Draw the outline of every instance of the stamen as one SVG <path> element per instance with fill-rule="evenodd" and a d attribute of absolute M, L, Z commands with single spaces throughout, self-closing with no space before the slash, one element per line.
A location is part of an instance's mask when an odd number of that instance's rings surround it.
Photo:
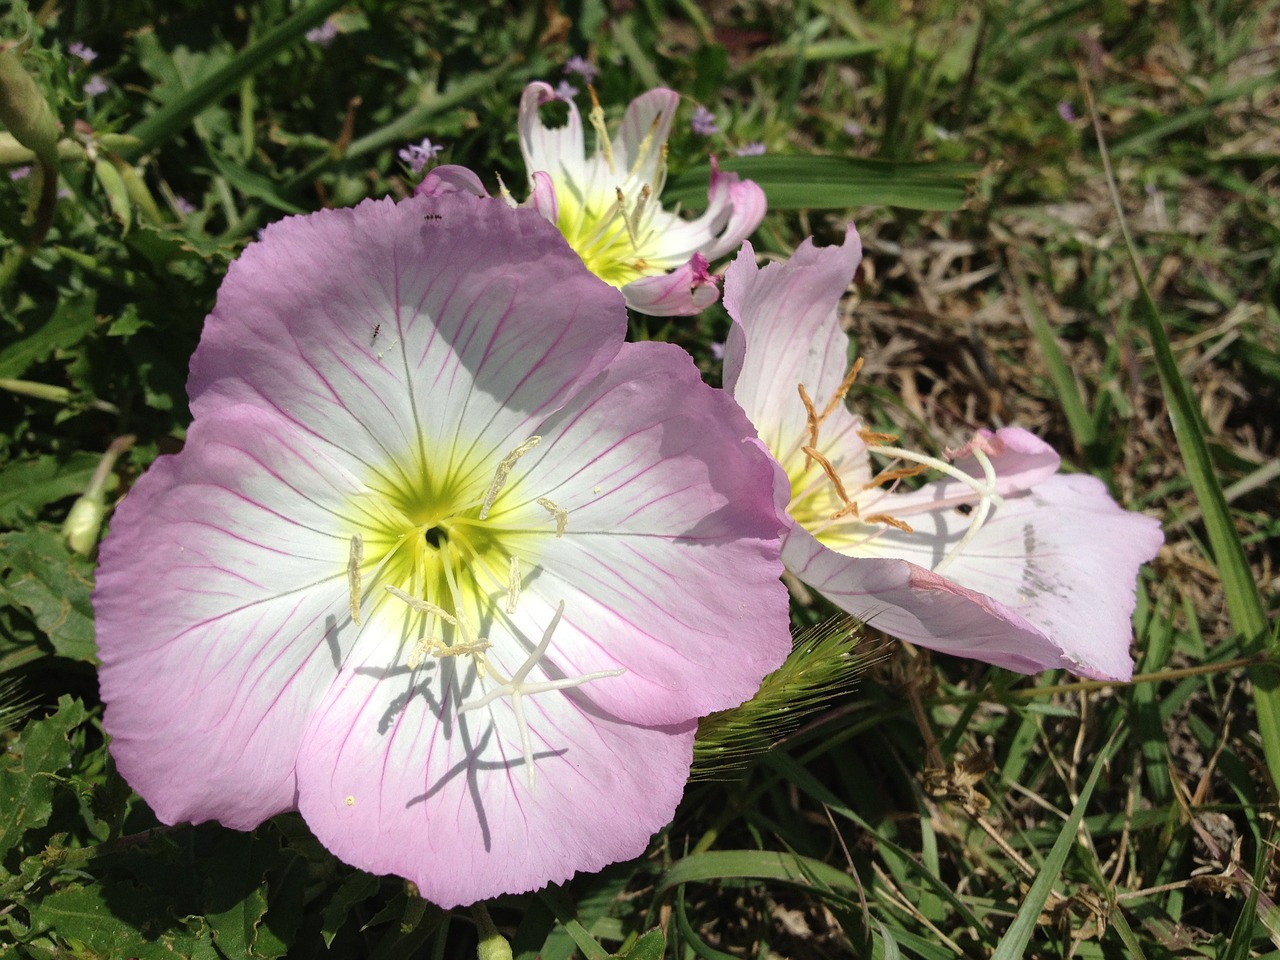
<path fill-rule="evenodd" d="M 625 673 L 625 669 L 600 671 L 576 677 L 532 683 L 524 682 L 530 671 L 544 656 L 549 646 L 552 635 L 564 612 L 564 602 L 560 601 L 556 611 L 540 642 L 510 679 L 503 679 L 499 671 L 490 668 L 499 685 L 475 701 L 458 707 L 459 714 L 487 706 L 500 697 L 510 697 L 516 718 L 524 761 L 528 772 L 529 785 L 531 789 L 535 786 L 535 775 L 531 742 L 523 707 L 523 697 L 553 690 L 559 690 L 580 686 L 588 682 Z"/>
<path fill-rule="evenodd" d="M 542 438 L 536 435 L 530 437 L 519 445 L 500 462 L 482 505 L 479 515 L 480 520 L 486 519 L 493 504 L 506 481 L 512 468 L 520 458 L 539 444 Z"/>
<path fill-rule="evenodd" d="M 632 215 L 635 222 L 633 226 L 633 233 L 637 235 L 639 234 L 647 204 L 651 198 L 652 192 L 649 185 L 645 184 L 642 188 L 634 209 Z"/>
<path fill-rule="evenodd" d="M 551 514 L 554 518 L 556 522 L 556 538 L 561 538 L 566 530 L 569 510 L 560 507 L 547 497 L 540 497 L 536 502 Z"/>
<path fill-rule="evenodd" d="M 388 584 L 383 588 L 389 593 L 399 599 L 418 612 L 437 616 L 454 626 L 458 625 L 457 619 L 441 607 L 429 601 L 417 598 L 392 585 Z"/>
<path fill-rule="evenodd" d="M 360 610 L 362 597 L 361 568 L 363 561 L 363 539 L 361 533 L 356 533 L 350 540 L 349 556 L 347 570 L 349 586 L 349 598 L 350 612 L 353 622 L 358 626 L 361 622 L 361 614 Z"/>
<path fill-rule="evenodd" d="M 858 509 L 856 503 L 850 498 L 836 469 L 826 457 L 815 448 L 810 446 L 805 446 L 801 449 L 807 456 L 818 462 L 833 485 L 837 494 L 844 506 L 835 512 L 830 519 L 834 520 L 849 515 L 858 516 Z"/>
<path fill-rule="evenodd" d="M 864 365 L 865 361 L 864 357 L 857 357 L 853 363 L 837 390 L 829 400 L 823 412 L 818 419 L 818 424 L 821 425 L 846 397 L 848 393 Z"/>
<path fill-rule="evenodd" d="M 637 231 L 635 226 L 632 222 L 632 215 L 627 211 L 625 195 L 621 187 L 616 187 L 616 194 L 619 212 L 625 226 L 633 250 L 638 250 Z"/>
<path fill-rule="evenodd" d="M 805 468 L 806 472 L 811 465 L 813 459 L 807 452 L 809 448 L 816 448 L 819 441 L 819 423 L 815 407 L 803 384 L 798 384 L 798 392 L 806 411 L 807 425 L 809 437 L 808 445 L 803 448 L 806 453 Z"/>
<path fill-rule="evenodd" d="M 894 434 L 877 432 L 864 429 L 857 431 L 857 434 L 866 444 L 871 445 L 894 443 L 898 440 L 898 436 Z"/>
<path fill-rule="evenodd" d="M 649 130 L 637 149 L 636 159 L 628 175 L 635 176 L 653 148 L 654 140 L 661 120 L 661 116 L 655 116 Z"/>
<path fill-rule="evenodd" d="M 616 165 L 603 111 L 593 86 L 588 83 L 588 88 L 592 101 L 592 107 L 588 115 L 589 121 L 596 133 L 597 148 L 603 153 L 610 172 L 616 174 Z"/>
<path fill-rule="evenodd" d="M 424 636 L 417 639 L 413 650 L 407 660 L 408 668 L 416 670 L 428 656 L 444 657 L 469 656 L 475 658 L 477 675 L 482 677 L 486 674 L 483 653 L 493 645 L 485 638 L 464 639 L 451 644 Z M 415 597 L 392 585 L 385 585 L 385 590 L 418 612 L 436 616 L 463 632 L 467 632 L 455 617 L 434 603 Z"/>
<path fill-rule="evenodd" d="M 522 587 L 520 565 L 519 558 L 512 554 L 510 558 L 508 584 L 508 594 L 504 612 L 510 615 L 515 613 Z"/>
<path fill-rule="evenodd" d="M 874 514 L 862 518 L 864 523 L 878 523 L 890 526 L 909 534 L 914 533 L 914 529 L 910 525 L 903 521 L 886 514 Z"/>
<path fill-rule="evenodd" d="M 916 465 L 911 467 L 890 469 L 883 470 L 870 481 L 862 486 L 860 490 L 869 490 L 896 481 L 916 476 L 926 472 L 928 468 L 923 465 Z"/>
<path fill-rule="evenodd" d="M 846 397 L 865 362 L 864 358 L 858 357 L 851 366 L 844 379 L 828 401 L 821 414 L 818 414 L 812 400 L 803 384 L 798 384 L 798 391 L 806 412 L 807 426 L 809 438 L 808 448 L 818 448 L 820 427 Z M 809 469 L 813 458 L 806 450 L 805 470 Z"/>

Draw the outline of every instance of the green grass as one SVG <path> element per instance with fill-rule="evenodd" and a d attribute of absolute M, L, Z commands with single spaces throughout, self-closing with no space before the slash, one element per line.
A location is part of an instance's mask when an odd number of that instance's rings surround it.
<path fill-rule="evenodd" d="M 670 145 L 672 195 L 696 204 L 710 151 L 759 178 L 778 200 L 754 241 L 764 253 L 787 255 L 807 234 L 831 243 L 852 218 L 868 250 L 848 322 L 868 365 L 852 398 L 870 422 L 904 432 L 930 449 L 954 443 L 975 426 L 1018 422 L 1046 439 L 1129 507 L 1163 520 L 1168 545 L 1143 576 L 1135 625 L 1138 676 L 1132 685 L 1026 677 L 866 639 L 815 639 L 802 647 L 857 662 L 861 676 L 833 691 L 800 660 L 788 669 L 809 678 L 806 716 L 786 724 L 771 700 L 771 745 L 738 717 L 707 722 L 701 775 L 646 858 L 487 908 L 517 957 L 1262 957 L 1280 952 L 1280 914 L 1275 907 L 1280 704 L 1275 666 L 1280 495 L 1280 188 L 1275 117 L 1276 4 L 997 1 L 976 8 L 961 3 L 747 3 L 727 7 L 643 0 L 623 13 L 593 0 L 563 5 L 564 21 L 550 22 L 541 4 L 258 1 L 18 5 L 0 16 L 0 36 L 31 40 L 14 53 L 59 124 L 57 205 L 0 176 L 0 945 L 20 956 L 464 957 L 475 956 L 477 918 L 420 901 L 401 881 L 371 877 L 335 861 L 292 814 L 245 835 L 217 827 L 161 827 L 121 781 L 105 753 L 93 661 L 90 561 L 66 547 L 59 532 L 115 437 L 133 434 L 106 501 L 119 496 L 158 454 L 176 449 L 189 422 L 184 389 L 188 361 L 226 266 L 264 224 L 296 212 L 409 193 L 396 150 L 425 136 L 448 145 L 440 159 L 499 175 L 521 195 L 515 103 L 530 79 L 558 81 L 565 58 L 585 51 L 603 68 L 598 94 L 609 112 L 661 81 L 715 110 L 723 132 L 707 141 L 688 130 L 686 111 Z M 635 336 L 667 336 L 689 349 L 717 379 L 710 342 L 724 339 L 725 315 L 713 310 L 691 323 L 636 322 Z M 301 38 L 332 11 L 342 33 L 327 50 Z M 32 161 L 18 142 L 0 132 L 0 162 L 8 170 Z M 821 603 L 796 608 L 798 631 L 828 620 Z M 765 142 L 766 158 L 729 161 L 735 147 Z M 66 53 L 79 40 L 100 52 L 91 65 Z M 95 73 L 109 89 L 93 98 L 82 91 Z"/>

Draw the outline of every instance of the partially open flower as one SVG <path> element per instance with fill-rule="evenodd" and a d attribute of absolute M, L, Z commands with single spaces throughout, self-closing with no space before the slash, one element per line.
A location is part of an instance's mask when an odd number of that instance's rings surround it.
<path fill-rule="evenodd" d="M 983 431 L 945 460 L 900 448 L 893 436 L 872 433 L 843 403 L 861 362 L 848 369 L 848 340 L 834 312 L 862 256 L 859 239 L 851 226 L 843 247 L 816 248 L 807 240 L 786 263 L 758 268 L 749 243 L 726 272 L 725 304 L 734 321 L 725 347 L 724 380 L 779 463 L 778 481 L 789 493 L 794 525 L 784 541 L 783 560 L 796 576 L 842 608 L 891 635 L 925 646 L 1027 673 L 1060 666 L 1090 678 L 1128 680 L 1133 667 L 1129 650 L 1137 568 L 1155 555 L 1163 539 L 1157 520 L 1119 508 L 1097 478 L 1058 474 L 1058 454 L 1024 429 Z M 942 475 L 914 491 L 898 492 L 899 481 L 918 475 Z"/>
<path fill-rule="evenodd" d="M 771 484 L 772 466 L 738 407 L 702 383 L 689 356 L 669 344 L 626 344 L 622 297 L 587 272 L 556 231 L 534 212 L 456 196 L 328 210 L 275 223 L 230 269 L 191 365 L 192 425 L 183 452 L 157 460 L 118 509 L 104 545 L 95 598 L 106 726 L 119 769 L 165 822 L 216 820 L 241 830 L 297 808 L 320 840 L 348 863 L 413 879 L 424 896 L 444 907 L 526 890 L 638 854 L 675 810 L 689 769 L 696 717 L 744 701 L 790 649 L 778 540 L 786 521 Z"/>
<path fill-rule="evenodd" d="M 754 183 L 720 171 L 713 157 L 707 210 L 699 217 L 688 221 L 661 206 L 660 196 L 666 177 L 667 138 L 680 99 L 676 92 L 661 88 L 644 93 L 629 105 L 617 136 L 610 138 L 598 103 L 588 117 L 596 133 L 595 149 L 588 155 L 578 106 L 567 100 L 568 120 L 564 126 L 549 128 L 543 124 L 538 108 L 561 98 L 549 84 L 535 81 L 523 91 L 519 113 L 520 141 L 532 192 L 527 202 L 555 224 L 593 273 L 622 291 L 629 306 L 649 315 L 688 315 L 698 313 L 717 299 L 716 283 L 708 271 L 709 263 L 735 250 L 760 224 L 766 209 L 765 193 Z M 484 196 L 485 190 L 478 177 L 464 167 L 438 167 L 417 189 L 428 194 L 459 189 Z"/>

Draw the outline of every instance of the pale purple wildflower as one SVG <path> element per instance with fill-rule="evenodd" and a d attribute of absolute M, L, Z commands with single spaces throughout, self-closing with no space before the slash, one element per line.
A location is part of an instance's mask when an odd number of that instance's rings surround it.
<path fill-rule="evenodd" d="M 12 168 L 9 172 L 9 177 L 11 181 L 17 182 L 26 179 L 32 174 L 33 170 L 32 166 L 28 165 L 23 165 Z"/>
<path fill-rule="evenodd" d="M 567 123 L 551 129 L 543 125 L 538 108 L 558 98 L 552 86 L 537 81 L 524 89 L 519 110 L 520 143 L 532 192 L 526 202 L 557 226 L 593 273 L 622 290 L 629 306 L 643 313 L 666 316 L 696 314 L 719 298 L 708 264 L 735 250 L 763 219 L 766 206 L 765 194 L 756 184 L 720 170 L 713 156 L 707 208 L 701 217 L 688 221 L 663 209 L 659 196 L 666 177 L 666 144 L 680 98 L 674 91 L 658 88 L 639 96 L 628 107 L 617 135 L 611 139 L 601 117 L 595 115 L 596 143 L 593 153 L 587 154 L 581 116 L 575 103 L 569 101 Z M 487 195 L 480 177 L 465 167 L 450 165 L 433 169 L 417 190 L 427 194 L 458 190 L 482 196 Z"/>
<path fill-rule="evenodd" d="M 846 122 L 842 128 L 844 133 L 851 137 L 858 138 L 864 134 L 864 128 L 860 123 L 851 120 Z"/>
<path fill-rule="evenodd" d="M 778 475 L 794 525 L 784 539 L 783 560 L 794 575 L 846 611 L 887 633 L 913 643 L 1025 673 L 1060 667 L 1094 679 L 1128 680 L 1134 668 L 1130 654 L 1136 571 L 1159 550 L 1163 537 L 1157 520 L 1119 508 L 1096 477 L 1058 473 L 1059 457 L 1049 446 L 1019 427 L 982 432 L 943 460 L 893 446 L 893 437 L 869 432 L 843 401 L 857 371 L 846 374 L 848 340 L 836 312 L 862 254 L 858 237 L 851 225 L 844 246 L 819 248 L 806 240 L 788 261 L 759 269 L 749 243 L 726 272 L 725 305 L 733 321 L 726 345 L 724 381 L 780 464 Z M 943 476 L 910 492 L 896 492 L 897 480 L 928 470 Z"/>
<path fill-rule="evenodd" d="M 336 23 L 330 19 L 326 19 L 323 23 L 305 33 L 306 40 L 323 48 L 330 46 L 338 35 L 338 29 Z"/>
<path fill-rule="evenodd" d="M 575 74 L 581 77 L 585 83 L 592 84 L 599 74 L 598 68 L 581 56 L 575 54 L 563 65 L 563 73 L 568 74 Z"/>
<path fill-rule="evenodd" d="M 158 459 L 119 506 L 103 545 L 94 598 L 105 727 L 118 768 L 164 823 L 213 820 L 243 830 L 294 808 L 332 853 L 365 871 L 408 877 L 424 897 L 446 908 L 537 887 L 640 854 L 677 808 L 689 770 L 698 717 L 742 703 L 791 649 L 778 543 L 787 521 L 772 486 L 772 465 L 743 413 L 724 393 L 705 386 L 688 354 L 668 343 L 626 343 L 627 316 L 621 294 L 591 275 L 538 212 L 458 194 L 329 210 L 277 222 L 230 267 L 190 367 L 191 426 L 182 452 Z"/>
<path fill-rule="evenodd" d="M 1057 111 L 1061 119 L 1065 122 L 1070 123 L 1077 120 L 1077 116 L 1073 108 L 1072 104 L 1066 101 L 1058 102 Z"/>
<path fill-rule="evenodd" d="M 85 63 L 91 63 L 98 57 L 98 53 L 83 43 L 76 41 L 68 45 L 68 53 L 78 58 Z"/>
<path fill-rule="evenodd" d="M 398 154 L 399 158 L 410 167 L 411 173 L 419 173 L 442 151 L 443 145 L 433 143 L 430 138 L 424 138 L 419 144 L 411 144 L 400 150 Z"/>
<path fill-rule="evenodd" d="M 717 121 L 714 113 L 700 104 L 696 109 L 691 120 L 691 128 L 694 133 L 703 136 L 710 136 L 719 132 Z"/>
<path fill-rule="evenodd" d="M 761 156 L 766 154 L 766 147 L 763 142 L 758 141 L 745 144 L 735 150 L 735 155 L 740 157 Z"/>
<path fill-rule="evenodd" d="M 173 204 L 176 211 L 183 217 L 189 216 L 196 211 L 195 205 L 185 198 L 179 195 L 175 195 L 173 199 Z"/>
<path fill-rule="evenodd" d="M 571 85 L 568 81 L 562 79 L 556 87 L 554 91 L 556 98 L 564 102 L 572 101 L 579 93 L 579 89 Z"/>
<path fill-rule="evenodd" d="M 109 85 L 105 78 L 97 73 L 89 78 L 83 87 L 84 94 L 90 97 L 95 97 L 109 91 Z"/>

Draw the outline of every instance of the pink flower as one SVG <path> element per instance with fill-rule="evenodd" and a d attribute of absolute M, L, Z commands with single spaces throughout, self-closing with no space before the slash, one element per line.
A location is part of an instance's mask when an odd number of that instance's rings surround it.
<path fill-rule="evenodd" d="M 295 808 L 327 847 L 351 865 L 413 879 L 424 896 L 445 907 L 537 887 L 638 854 L 673 813 L 688 774 L 697 717 L 744 701 L 790 649 L 778 538 L 786 522 L 771 485 L 772 466 L 736 405 L 702 383 L 690 358 L 671 344 L 625 344 L 626 314 L 619 294 L 590 275 L 552 227 L 534 212 L 454 195 L 329 210 L 276 223 L 231 266 L 194 357 L 189 388 L 194 419 L 183 452 L 157 460 L 117 510 L 102 551 L 95 598 L 105 724 L 119 768 L 165 823 L 210 820 L 243 830 Z"/>
<path fill-rule="evenodd" d="M 568 74 L 575 74 L 581 77 L 585 83 L 591 84 L 599 74 L 599 69 L 583 57 L 579 55 L 573 55 L 563 66 L 563 73 Z"/>
<path fill-rule="evenodd" d="M 399 151 L 398 155 L 402 162 L 406 163 L 414 174 L 419 173 L 444 149 L 444 145 L 433 143 L 430 138 L 425 138 L 419 143 L 409 145 Z"/>
<path fill-rule="evenodd" d="M 568 101 L 568 121 L 563 127 L 545 128 L 538 112 L 543 104 L 560 98 L 547 83 L 535 82 L 526 87 L 520 103 L 520 140 L 532 193 L 527 201 L 556 225 L 593 273 L 622 291 L 628 305 L 645 314 L 667 316 L 695 314 L 716 301 L 719 292 L 705 266 L 734 250 L 762 221 L 766 205 L 764 192 L 754 183 L 720 171 L 713 158 L 707 210 L 697 219 L 686 220 L 662 208 L 659 196 L 666 179 L 666 144 L 680 96 L 671 90 L 653 89 L 634 100 L 627 109 L 618 135 L 610 140 L 599 108 L 591 113 L 597 144 L 588 155 L 578 106 Z M 476 174 L 459 166 L 437 167 L 417 189 L 427 195 L 455 189 L 486 196 L 485 189 Z"/>
<path fill-rule="evenodd" d="M 98 56 L 97 52 L 80 41 L 75 41 L 68 45 L 68 53 L 76 57 L 85 63 L 92 63 Z"/>
<path fill-rule="evenodd" d="M 870 433 L 843 401 L 854 374 L 847 373 L 848 343 L 834 312 L 861 258 L 860 241 L 851 226 L 843 247 L 816 248 L 807 240 L 787 263 L 758 268 L 749 244 L 726 272 L 725 305 L 734 321 L 726 345 L 723 380 L 779 463 L 778 480 L 790 497 L 788 510 L 795 523 L 784 539 L 783 561 L 796 576 L 848 612 L 900 639 L 1026 673 L 1060 667 L 1088 677 L 1125 680 L 1133 674 L 1129 650 L 1137 569 L 1156 554 L 1163 538 L 1158 521 L 1117 507 L 1100 481 L 1087 475 L 1060 475 L 1058 454 L 1027 431 L 1016 428 L 980 432 L 948 462 L 893 446 L 894 438 Z M 927 470 L 944 478 L 909 492 L 897 492 L 898 481 Z"/>
<path fill-rule="evenodd" d="M 715 114 L 704 106 L 698 105 L 691 120 L 691 128 L 694 133 L 703 136 L 710 136 L 720 132 Z"/>

